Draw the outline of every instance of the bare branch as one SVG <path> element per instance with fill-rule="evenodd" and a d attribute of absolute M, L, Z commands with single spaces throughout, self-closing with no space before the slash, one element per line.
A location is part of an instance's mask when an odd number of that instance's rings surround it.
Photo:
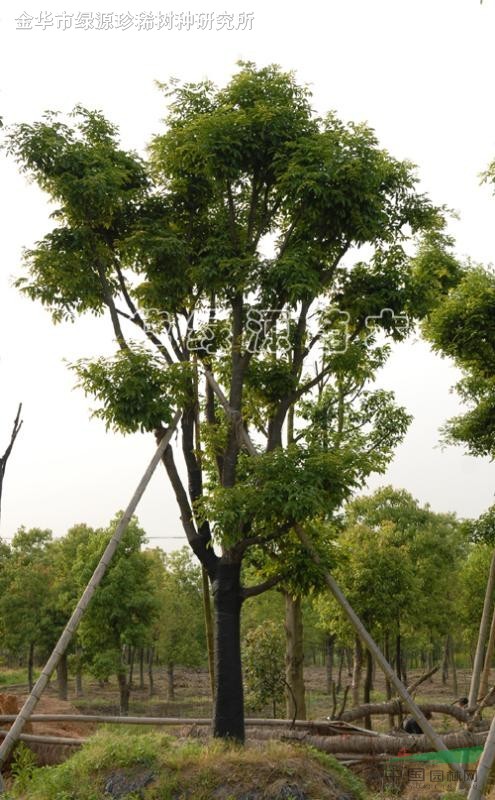
<path fill-rule="evenodd" d="M 272 588 L 277 585 L 283 580 L 284 576 L 283 574 L 279 574 L 255 586 L 250 587 L 246 587 L 241 590 L 241 597 L 244 599 L 257 596 Z"/>
<path fill-rule="evenodd" d="M 3 483 L 7 462 L 10 456 L 16 440 L 22 426 L 23 422 L 21 419 L 22 404 L 20 402 L 14 422 L 9 444 L 8 445 L 4 453 L 0 458 L 0 514 L 1 512 L 1 506 Z"/>

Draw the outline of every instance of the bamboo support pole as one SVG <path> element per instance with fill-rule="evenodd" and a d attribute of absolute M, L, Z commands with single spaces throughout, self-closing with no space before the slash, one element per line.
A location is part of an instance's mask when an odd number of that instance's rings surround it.
<path fill-rule="evenodd" d="M 100 560 L 87 586 L 39 677 L 0 747 L 0 770 L 17 742 L 24 726 L 31 716 L 39 700 L 62 656 L 66 651 L 77 628 L 88 606 L 103 578 L 143 494 L 147 487 L 156 468 L 169 444 L 175 429 L 180 420 L 181 412 L 177 411 L 173 420 L 159 444 L 152 458 Z M 0 774 L 0 795 L 6 791 Z"/>

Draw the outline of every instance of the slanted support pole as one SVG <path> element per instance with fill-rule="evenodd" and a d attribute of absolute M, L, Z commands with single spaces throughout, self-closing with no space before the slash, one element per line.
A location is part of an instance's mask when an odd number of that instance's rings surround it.
<path fill-rule="evenodd" d="M 359 636 L 396 690 L 413 717 L 417 722 L 435 749 L 440 752 L 449 750 L 416 704 L 405 686 L 392 668 L 352 607 L 332 576 L 321 564 L 321 560 L 310 539 L 299 524 L 295 524 L 295 530 L 302 544 L 313 560 L 321 569 L 325 582 Z M 459 764 L 452 764 L 462 781 L 467 780 L 464 771 Z"/>
<path fill-rule="evenodd" d="M 37 705 L 40 698 L 61 658 L 66 651 L 77 628 L 88 606 L 103 578 L 108 568 L 141 498 L 144 493 L 157 466 L 160 462 L 165 451 L 180 420 L 182 412 L 178 411 L 167 431 L 161 440 L 133 496 L 119 522 L 91 578 L 44 668 L 0 747 L 0 771 L 17 742 L 25 724 L 29 719 Z M 0 774 L 0 795 L 6 791 Z"/>

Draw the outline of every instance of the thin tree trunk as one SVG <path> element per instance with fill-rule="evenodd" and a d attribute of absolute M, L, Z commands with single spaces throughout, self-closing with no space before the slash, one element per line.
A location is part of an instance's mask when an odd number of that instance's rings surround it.
<path fill-rule="evenodd" d="M 140 690 L 144 690 L 145 686 L 144 675 L 144 647 L 141 646 L 139 656 L 139 671 L 140 679 L 139 686 Z"/>
<path fill-rule="evenodd" d="M 123 667 L 118 674 L 118 679 L 120 699 L 120 716 L 128 716 L 129 710 L 129 703 L 131 688 L 127 680 L 127 675 L 126 671 Z"/>
<path fill-rule="evenodd" d="M 390 645 L 388 632 L 385 636 L 384 645 L 384 655 L 387 661 L 390 662 Z M 392 695 L 392 690 L 391 683 L 388 677 L 385 675 L 385 681 L 386 699 L 391 701 Z M 395 716 L 391 713 L 388 718 L 389 720 L 389 725 L 392 730 L 395 726 Z"/>
<path fill-rule="evenodd" d="M 290 688 L 286 692 L 286 715 L 289 720 L 295 717 L 299 719 L 306 719 L 306 710 L 304 676 L 303 626 L 301 600 L 300 596 L 292 597 L 289 593 L 285 593 L 285 620 L 286 642 L 286 681 Z"/>
<path fill-rule="evenodd" d="M 474 709 L 476 705 L 479 693 L 480 681 L 484 655 L 485 645 L 488 629 L 495 585 L 495 549 L 492 556 L 486 589 L 476 651 L 474 661 L 469 696 L 469 707 Z"/>
<path fill-rule="evenodd" d="M 57 666 L 58 695 L 59 699 L 67 701 L 68 697 L 68 674 L 67 655 L 68 654 L 64 653 L 59 662 Z"/>
<path fill-rule="evenodd" d="M 171 661 L 167 665 L 167 697 L 168 701 L 174 701 L 175 699 L 174 671 L 174 665 Z"/>
<path fill-rule="evenodd" d="M 335 635 L 328 634 L 326 638 L 326 683 L 327 693 L 332 695 L 333 687 L 333 675 L 334 657 L 335 639 Z"/>
<path fill-rule="evenodd" d="M 128 652 L 129 676 L 129 687 L 133 687 L 134 666 L 135 660 L 135 648 L 129 645 Z"/>
<path fill-rule="evenodd" d="M 373 669 L 373 660 L 371 652 L 367 649 L 365 651 L 366 669 L 363 700 L 365 704 L 366 704 L 371 702 L 371 693 Z M 368 713 L 365 717 L 365 726 L 368 730 L 372 730 L 372 724 L 371 717 Z"/>
<path fill-rule="evenodd" d="M 400 627 L 396 636 L 396 648 L 395 663 L 396 673 L 399 680 L 401 680 L 401 638 Z"/>
<path fill-rule="evenodd" d="M 450 634 L 447 634 L 445 641 L 444 653 L 442 663 L 442 685 L 446 686 L 449 676 L 450 650 Z"/>
<path fill-rule="evenodd" d="M 75 686 L 75 691 L 76 697 L 81 697 L 83 694 L 83 676 L 82 653 L 82 648 L 78 645 L 76 647 L 76 663 Z"/>
<path fill-rule="evenodd" d="M 336 693 L 339 694 L 342 689 L 342 675 L 344 664 L 345 653 L 344 648 L 340 649 L 339 659 L 338 676 L 336 689 Z"/>
<path fill-rule="evenodd" d="M 360 706 L 360 689 L 362 673 L 363 653 L 362 643 L 359 636 L 356 633 L 355 637 L 353 665 L 352 682 L 352 700 L 353 706 Z"/>
<path fill-rule="evenodd" d="M 32 641 L 29 646 L 28 657 L 28 680 L 29 692 L 32 692 L 33 687 L 34 683 L 33 679 L 34 665 L 34 644 Z"/>
<path fill-rule="evenodd" d="M 480 682 L 479 697 L 483 697 L 487 694 L 490 676 L 490 672 L 495 648 L 495 607 L 492 614 L 492 617 L 488 644 L 487 646 L 483 670 Z"/>
<path fill-rule="evenodd" d="M 452 676 L 453 690 L 454 696 L 458 696 L 458 682 L 456 665 L 455 654 L 455 645 L 454 641 L 452 637 L 450 637 L 450 648 L 449 646 L 451 662 Z"/>
<path fill-rule="evenodd" d="M 242 603 L 240 581 L 240 563 L 226 563 L 223 559 L 217 565 L 215 578 L 212 585 L 215 615 L 215 689 L 213 731 L 214 736 L 244 742 L 245 737 L 240 635 L 240 615 Z"/>
<path fill-rule="evenodd" d="M 154 647 L 150 647 L 148 654 L 148 670 L 149 692 L 150 699 L 154 694 L 154 678 L 153 671 L 154 651 Z"/>

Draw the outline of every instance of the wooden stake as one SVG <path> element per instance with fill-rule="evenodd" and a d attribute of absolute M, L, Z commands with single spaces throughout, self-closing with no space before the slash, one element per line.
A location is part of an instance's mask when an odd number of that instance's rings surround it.
<path fill-rule="evenodd" d="M 0 770 L 17 742 L 25 724 L 29 719 L 37 705 L 46 686 L 60 659 L 66 651 L 77 628 L 88 606 L 103 578 L 141 498 L 149 483 L 151 478 L 165 451 L 180 420 L 181 412 L 178 411 L 158 446 L 153 457 L 142 478 L 131 500 L 105 550 L 86 588 L 38 679 L 20 711 L 15 721 L 0 747 Z M 6 791 L 0 773 L 0 795 Z"/>

